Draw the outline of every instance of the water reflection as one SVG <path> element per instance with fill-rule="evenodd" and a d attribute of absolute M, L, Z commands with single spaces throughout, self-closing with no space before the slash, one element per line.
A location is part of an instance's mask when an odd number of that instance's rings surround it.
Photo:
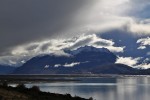
<path fill-rule="evenodd" d="M 87 98 L 92 97 L 97 100 L 149 100 L 150 96 L 150 79 L 147 77 L 136 77 L 132 78 L 128 77 L 126 78 L 80 78 L 81 82 L 62 82 L 46 83 L 30 84 L 26 84 L 27 87 L 32 87 L 30 86 L 35 85 L 39 86 L 42 91 L 46 91 L 55 93 L 59 93 L 64 94 L 69 93 L 73 96 L 76 95 Z"/>

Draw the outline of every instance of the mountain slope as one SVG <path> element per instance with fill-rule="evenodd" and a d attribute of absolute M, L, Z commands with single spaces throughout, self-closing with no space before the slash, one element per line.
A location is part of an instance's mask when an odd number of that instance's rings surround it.
<path fill-rule="evenodd" d="M 20 67 L 18 67 L 14 72 L 13 70 L 13 74 L 110 74 L 135 75 L 150 75 L 150 69 L 145 69 L 147 70 L 141 69 L 137 69 L 130 67 L 126 65 L 120 64 L 115 64 L 117 57 L 116 55 L 115 55 L 107 49 L 105 48 L 97 48 L 90 46 L 84 46 L 86 47 L 81 47 L 77 49 L 72 51 L 68 50 L 63 50 L 71 56 L 60 56 L 50 55 L 38 56 L 33 58 L 28 61 L 23 65 Z"/>
<path fill-rule="evenodd" d="M 139 70 L 128 66 L 123 64 L 107 64 L 109 65 L 105 65 L 99 66 L 93 69 L 91 69 L 91 73 L 92 72 L 95 74 L 124 74 L 122 75 L 126 74 L 127 75 L 138 74 Z"/>
<path fill-rule="evenodd" d="M 0 74 L 8 74 L 12 73 L 15 69 L 15 67 L 3 65 L 0 65 Z"/>
<path fill-rule="evenodd" d="M 18 68 L 14 71 L 14 74 L 67 74 L 84 73 L 88 73 L 89 71 L 89 69 L 102 65 L 108 64 L 112 64 L 116 62 L 117 57 L 107 49 L 103 48 L 97 48 L 89 46 L 85 46 L 72 51 L 64 51 L 69 54 L 71 55 L 69 56 L 61 56 L 47 55 L 35 57 L 26 62 L 24 65 Z"/>

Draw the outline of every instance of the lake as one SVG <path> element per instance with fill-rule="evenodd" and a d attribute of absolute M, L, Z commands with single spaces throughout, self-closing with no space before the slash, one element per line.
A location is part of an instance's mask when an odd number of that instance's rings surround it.
<path fill-rule="evenodd" d="M 41 91 L 45 91 L 47 92 L 64 94 L 68 93 L 74 96 L 76 95 L 81 97 L 88 98 L 93 97 L 94 99 L 95 100 L 149 100 L 150 96 L 150 78 L 145 76 L 146 77 L 118 77 L 114 78 L 100 77 L 67 77 L 67 79 L 81 80 L 79 81 L 73 81 L 55 82 L 51 82 L 41 83 L 43 82 L 35 83 L 25 83 L 26 87 L 30 87 L 34 85 L 39 86 Z M 65 77 L 64 79 L 66 79 Z"/>

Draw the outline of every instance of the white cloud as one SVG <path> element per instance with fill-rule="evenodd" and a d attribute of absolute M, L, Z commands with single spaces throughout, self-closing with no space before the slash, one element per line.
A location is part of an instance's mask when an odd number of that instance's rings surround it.
<path fill-rule="evenodd" d="M 134 68 L 146 69 L 150 68 L 150 63 L 146 63 L 150 61 L 150 59 L 147 58 L 141 63 L 138 62 L 142 59 L 140 57 L 136 58 L 128 57 L 118 57 L 117 61 L 115 62 L 118 63 L 128 65 Z"/>
<path fill-rule="evenodd" d="M 74 16 L 73 20 L 74 26 L 73 24 L 72 28 L 68 29 L 69 34 L 67 33 L 61 35 L 63 35 L 61 39 L 57 39 L 45 40 L 40 42 L 36 42 L 16 47 L 11 51 L 10 55 L 0 57 L 0 64 L 12 64 L 14 65 L 17 61 L 17 65 L 19 62 L 19 66 L 24 60 L 24 62 L 28 59 L 32 58 L 34 56 L 41 54 L 57 54 L 58 56 L 62 55 L 66 56 L 70 56 L 65 53 L 61 50 L 68 48 L 71 49 L 75 49 L 81 46 L 87 45 L 94 46 L 100 48 L 104 47 L 108 49 L 113 52 L 123 52 L 123 51 L 125 47 L 116 47 L 114 42 L 112 40 L 102 39 L 102 38 L 95 35 L 96 32 L 100 33 L 114 29 L 124 29 L 136 35 L 150 35 L 150 19 L 148 18 L 142 18 L 135 16 L 129 14 L 132 13 L 136 15 L 140 15 L 141 13 L 138 14 L 138 12 L 143 10 L 149 3 L 149 0 L 141 0 L 143 1 L 137 0 L 97 0 L 96 2 L 93 0 L 96 4 L 88 6 L 81 10 L 77 12 L 76 16 Z M 142 39 L 141 39 L 136 42 L 140 44 L 140 45 L 138 49 L 145 49 L 148 44 L 149 46 L 150 42 L 150 37 Z M 128 65 L 133 65 L 137 63 L 137 60 L 130 57 L 125 58 L 121 57 L 118 61 L 119 62 L 125 63 L 126 62 L 130 64 Z M 67 38 L 71 36 L 75 36 L 74 38 L 68 39 Z M 75 31 L 70 31 L 70 29 L 72 29 Z M 84 35 L 80 34 L 84 32 Z"/>
<path fill-rule="evenodd" d="M 148 38 L 142 38 L 138 40 L 137 41 L 138 45 L 139 44 L 141 45 L 137 48 L 139 49 L 145 49 L 147 47 L 145 46 L 150 46 L 150 37 L 146 37 Z"/>
<path fill-rule="evenodd" d="M 27 55 L 29 56 L 15 55 L 9 55 L 7 56 L 1 56 L 0 59 L 0 64 L 5 65 L 15 66 L 19 66 L 23 64 L 28 60 L 34 56 L 30 55 L 32 56 Z"/>
<path fill-rule="evenodd" d="M 49 65 L 45 65 L 44 68 L 46 69 L 50 67 Z"/>
<path fill-rule="evenodd" d="M 148 52 L 147 55 L 150 55 L 150 52 Z"/>
<path fill-rule="evenodd" d="M 150 58 L 145 58 L 143 62 L 140 64 L 136 66 L 136 67 L 144 69 L 146 69 L 150 68 Z"/>
<path fill-rule="evenodd" d="M 141 58 L 137 58 L 127 57 L 118 57 L 117 61 L 115 62 L 117 63 L 124 64 L 132 67 L 136 65 L 140 59 Z"/>
<path fill-rule="evenodd" d="M 19 46 L 13 49 L 7 57 L 6 56 L 0 57 L 0 62 L 1 64 L 5 63 L 6 64 L 10 64 L 15 65 L 15 63 L 11 63 L 14 62 L 16 62 L 16 65 L 19 64 L 19 65 L 23 64 L 26 60 L 38 55 L 45 54 L 49 54 L 59 56 L 69 56 L 71 55 L 67 54 L 62 50 L 67 49 L 73 50 L 79 48 L 79 47 L 87 45 L 92 46 L 99 48 L 103 48 L 103 47 L 108 49 L 113 52 L 123 52 L 123 51 L 125 47 L 119 47 L 113 46 L 116 44 L 111 40 L 103 39 L 94 34 L 88 35 L 83 35 L 85 34 L 72 38 L 68 39 L 54 39 L 38 42 L 36 42 L 24 45 Z M 25 60 L 24 61 L 24 62 L 21 61 Z"/>
<path fill-rule="evenodd" d="M 61 67 L 59 66 L 68 67 L 74 67 L 75 65 L 79 65 L 81 63 L 79 62 L 74 62 L 70 63 L 66 63 L 63 65 L 59 64 L 55 64 L 54 67 Z"/>
<path fill-rule="evenodd" d="M 143 64 L 138 65 L 136 66 L 137 68 L 148 69 L 150 68 L 150 64 L 143 63 Z"/>
<path fill-rule="evenodd" d="M 115 43 L 111 40 L 109 40 L 103 39 L 94 34 L 90 34 L 92 35 L 85 35 L 81 36 L 72 43 L 71 44 L 69 48 L 74 49 L 79 48 L 79 47 L 87 45 L 92 46 L 99 48 L 103 48 L 103 47 L 108 49 L 113 52 L 123 52 L 123 51 L 125 47 L 118 47 L 114 46 Z"/>
<path fill-rule="evenodd" d="M 20 55 L 20 54 L 24 55 L 28 53 L 29 54 L 35 54 L 39 53 L 37 54 L 48 53 L 52 53 L 62 55 L 62 54 L 66 55 L 62 50 L 67 48 L 73 50 L 78 48 L 82 46 L 89 45 L 94 46 L 98 48 L 103 48 L 101 47 L 107 48 L 111 51 L 116 52 L 123 52 L 124 47 L 118 47 L 114 46 L 115 43 L 111 40 L 103 39 L 94 34 L 90 34 L 92 35 L 83 35 L 75 37 L 70 39 L 66 39 L 52 40 L 41 42 L 36 43 L 32 43 L 32 47 L 33 45 L 37 45 L 36 47 L 29 50 L 28 48 L 30 48 L 31 44 L 29 45 L 22 46 L 18 47 L 21 49 L 16 48 L 12 51 L 12 55 Z M 41 49 L 41 47 L 46 47 L 45 49 Z M 49 44 L 50 44 L 51 42 L 51 45 L 46 45 Z M 18 51 L 19 49 L 19 53 Z M 15 50 L 15 54 L 14 52 Z M 46 43 L 48 44 L 45 44 Z"/>
<path fill-rule="evenodd" d="M 146 46 L 140 46 L 136 49 L 146 49 Z"/>
<path fill-rule="evenodd" d="M 60 64 L 55 64 L 54 67 L 59 67 L 63 65 Z"/>
<path fill-rule="evenodd" d="M 83 32 L 88 34 L 93 33 L 100 33 L 115 29 L 122 29 L 126 28 L 125 31 L 128 31 L 138 36 L 139 35 L 150 35 L 150 24 L 149 17 L 148 19 L 145 15 L 145 18 L 140 18 L 139 16 L 141 15 L 142 11 L 145 11 L 145 8 L 150 4 L 149 1 L 145 0 L 142 0 L 142 2 L 135 0 L 98 0 L 89 7 L 78 12 L 77 16 L 75 16 L 75 22 L 79 22 L 81 24 L 77 25 L 80 26 L 76 29 L 75 30 L 76 34 L 78 32 Z"/>
<path fill-rule="evenodd" d="M 146 37 L 148 38 L 143 38 L 138 40 L 137 43 L 141 43 L 141 45 L 150 45 L 150 37 Z"/>
<path fill-rule="evenodd" d="M 137 23 L 135 20 L 134 22 L 130 22 L 130 24 L 128 28 L 129 28 L 129 29 L 132 33 L 136 33 L 138 35 L 150 35 L 150 29 L 149 31 L 150 27 L 150 24 Z"/>
<path fill-rule="evenodd" d="M 69 64 L 67 63 L 64 65 L 62 66 L 67 67 L 72 67 L 76 65 L 79 65 L 81 63 L 79 62 L 74 62 Z"/>

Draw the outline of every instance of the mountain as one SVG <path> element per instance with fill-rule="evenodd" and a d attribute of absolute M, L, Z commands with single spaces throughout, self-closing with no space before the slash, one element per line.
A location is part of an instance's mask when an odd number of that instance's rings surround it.
<path fill-rule="evenodd" d="M 12 73 L 15 69 L 15 67 L 3 65 L 0 65 L 0 74 L 8 74 Z"/>
<path fill-rule="evenodd" d="M 90 46 L 83 46 L 85 47 L 81 47 L 75 50 L 64 50 L 64 52 L 69 53 L 67 54 L 71 56 L 64 56 L 48 55 L 36 56 L 29 60 L 24 64 L 20 67 L 16 68 L 12 73 L 13 74 L 110 74 L 129 75 L 150 75 L 150 69 L 145 69 L 147 70 L 133 68 L 129 66 L 121 64 L 115 64 L 117 57 L 116 55 L 115 55 L 107 49 L 105 48 L 97 48 Z"/>
<path fill-rule="evenodd" d="M 50 55 L 38 56 L 33 58 L 28 61 L 23 65 L 15 70 L 13 73 L 14 74 L 72 74 L 87 73 L 91 73 L 90 70 L 98 67 L 99 66 L 109 64 L 113 64 L 116 62 L 117 56 L 115 55 L 107 49 L 105 48 L 97 48 L 90 46 L 83 46 L 85 47 L 81 47 L 75 50 L 66 50 L 64 51 L 70 55 L 71 56 L 60 56 Z"/>
<path fill-rule="evenodd" d="M 107 54 L 111 53 L 112 54 L 108 49 L 104 48 L 96 48 L 92 46 L 83 46 L 85 47 L 81 47 L 75 50 L 71 51 L 69 50 L 65 52 L 67 52 L 72 55 L 76 55 L 82 52 L 98 52 L 109 53 Z"/>
<path fill-rule="evenodd" d="M 125 75 L 133 75 L 134 74 L 135 75 L 139 73 L 139 69 L 136 69 L 123 64 L 107 64 L 109 65 L 105 65 L 99 66 L 97 67 L 92 69 L 91 72 L 93 72 L 95 74 L 119 74 L 122 75 L 120 74 Z"/>

